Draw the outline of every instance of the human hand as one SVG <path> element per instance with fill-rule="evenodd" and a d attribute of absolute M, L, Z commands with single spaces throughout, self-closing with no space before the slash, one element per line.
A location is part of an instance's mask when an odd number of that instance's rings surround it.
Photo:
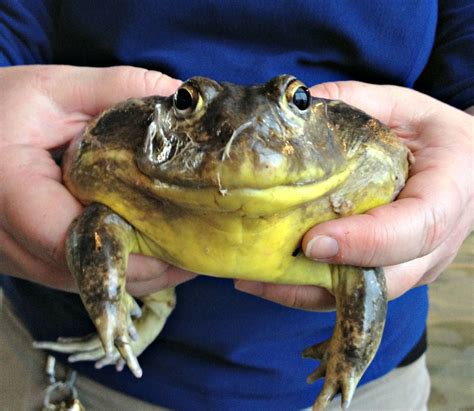
<path fill-rule="evenodd" d="M 34 281 L 55 288 L 71 291 L 76 289 L 73 278 L 66 265 L 64 244 L 67 229 L 72 220 L 81 212 L 82 206 L 67 190 L 62 184 L 61 170 L 51 155 L 65 146 L 84 127 L 88 120 L 103 110 L 130 97 L 141 97 L 154 94 L 169 95 L 176 89 L 181 82 L 160 73 L 131 67 L 96 68 L 84 68 L 65 66 L 19 66 L 0 69 L 0 87 L 2 94 L 0 101 L 0 272 Z M 135 295 L 147 294 L 151 291 L 172 286 L 192 278 L 195 274 L 183 271 L 150 257 L 130 255 L 128 271 L 128 290 Z"/>
<path fill-rule="evenodd" d="M 455 257 L 462 243 L 474 227 L 473 198 L 473 162 L 473 118 L 468 114 L 415 91 L 393 86 L 379 86 L 355 82 L 324 83 L 311 89 L 312 94 L 320 97 L 342 100 L 365 111 L 389 126 L 412 151 L 416 161 L 411 168 L 409 180 L 395 202 L 372 210 L 363 215 L 352 216 L 319 224 L 306 233 L 303 240 L 303 250 L 308 257 L 334 264 L 347 264 L 359 266 L 384 266 L 390 300 L 396 298 L 415 286 L 433 282 Z M 291 307 L 307 309 L 326 309 L 334 306 L 334 300 L 330 293 L 318 287 L 278 285 L 238 281 L 235 286 L 241 290 Z"/>

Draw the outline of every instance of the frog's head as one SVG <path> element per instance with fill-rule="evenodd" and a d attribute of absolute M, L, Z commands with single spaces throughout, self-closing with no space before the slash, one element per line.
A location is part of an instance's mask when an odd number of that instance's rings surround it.
<path fill-rule="evenodd" d="M 388 128 L 361 111 L 342 102 L 311 97 L 308 89 L 293 76 L 281 75 L 263 85 L 241 86 L 195 77 L 187 81 L 170 97 L 152 97 L 128 100 L 108 110 L 91 122 L 68 149 L 63 162 L 64 180 L 69 189 L 84 202 L 119 203 L 119 197 L 129 197 L 132 205 L 138 192 L 149 198 L 166 199 L 184 207 L 233 212 L 239 210 L 244 214 L 264 215 L 304 204 L 313 200 L 326 199 L 335 193 L 341 197 L 345 187 L 351 187 L 367 198 L 367 186 L 372 185 L 372 197 L 382 197 L 377 203 L 390 201 L 403 185 L 407 172 L 407 149 Z"/>
<path fill-rule="evenodd" d="M 293 76 L 281 75 L 262 85 L 244 86 L 218 82 L 202 77 L 194 77 L 183 83 L 171 97 L 157 99 L 152 119 L 145 137 L 136 149 L 135 157 L 139 170 L 148 180 L 154 195 L 194 207 L 202 207 L 220 210 L 254 210 L 257 214 L 285 209 L 319 198 L 345 184 L 352 184 L 350 179 L 368 183 L 374 179 L 387 185 L 391 198 L 398 192 L 406 174 L 406 149 L 389 129 L 363 112 L 341 102 L 312 97 L 307 87 Z"/>
<path fill-rule="evenodd" d="M 284 185 L 305 184 L 328 178 L 344 164 L 340 144 L 328 140 L 328 128 L 323 101 L 312 99 L 308 88 L 300 81 L 289 75 L 281 75 L 262 85 L 247 87 L 226 83 L 220 83 L 203 77 L 194 77 L 183 83 L 173 96 L 160 100 L 157 104 L 144 146 L 138 156 L 138 165 L 143 173 L 156 180 L 170 184 L 189 187 L 218 187 L 221 191 L 242 188 L 260 189 Z"/>

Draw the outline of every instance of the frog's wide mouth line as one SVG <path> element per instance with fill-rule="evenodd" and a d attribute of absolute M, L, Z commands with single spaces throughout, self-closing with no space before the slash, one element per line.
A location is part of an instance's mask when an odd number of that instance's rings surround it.
<path fill-rule="evenodd" d="M 129 168 L 133 161 L 128 152 L 108 153 L 108 161 L 96 162 L 95 155 L 81 155 L 82 166 L 94 169 L 100 163 L 100 167 L 88 176 L 90 182 L 97 179 L 103 180 L 105 171 L 113 167 L 115 179 L 120 181 L 120 185 L 128 187 L 138 195 L 144 195 L 149 198 L 168 201 L 173 203 L 178 207 L 197 211 L 227 213 L 240 213 L 245 215 L 258 217 L 283 212 L 321 198 L 345 183 L 363 162 L 365 156 L 358 156 L 347 162 L 342 170 L 326 178 L 304 183 L 281 184 L 270 187 L 259 188 L 246 186 L 238 187 L 227 188 L 221 184 L 194 187 L 187 184 L 171 183 L 152 178 L 140 172 L 137 165 L 134 171 Z M 74 176 L 69 176 L 72 180 L 69 188 L 81 200 L 86 202 L 95 201 L 107 203 L 114 194 L 107 190 L 95 191 L 92 195 L 80 189 L 81 184 L 74 183 Z M 129 167 L 120 167 L 127 163 Z"/>
<path fill-rule="evenodd" d="M 222 185 L 202 186 L 193 187 L 188 185 L 181 185 L 152 179 L 142 174 L 139 184 L 140 189 L 145 188 L 148 194 L 154 197 L 172 202 L 178 206 L 192 210 L 198 210 L 228 213 L 239 213 L 249 216 L 258 217 L 282 212 L 328 196 L 329 193 L 335 191 L 353 178 L 358 172 L 373 179 L 373 166 L 383 161 L 387 161 L 379 149 L 365 150 L 364 155 L 352 157 L 351 161 L 347 161 L 344 168 L 331 176 L 310 182 L 302 183 L 282 184 L 264 188 L 246 187 L 236 187 L 228 188 Z M 382 173 L 376 180 L 383 182 L 387 177 L 387 173 Z M 394 192 L 399 192 L 396 188 Z"/>
<path fill-rule="evenodd" d="M 357 161 L 338 173 L 323 180 L 302 184 L 278 185 L 266 188 L 253 188 L 241 187 L 227 189 L 221 186 L 192 187 L 173 184 L 148 179 L 148 184 L 145 184 L 148 192 L 158 198 L 166 199 L 184 207 L 192 209 L 212 210 L 218 212 L 241 212 L 247 215 L 264 215 L 286 210 L 320 198 L 346 181 L 357 166 Z"/>

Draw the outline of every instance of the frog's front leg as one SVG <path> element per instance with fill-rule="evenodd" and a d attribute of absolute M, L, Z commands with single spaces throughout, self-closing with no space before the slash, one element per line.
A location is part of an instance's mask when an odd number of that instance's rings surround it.
<path fill-rule="evenodd" d="M 128 223 L 104 205 L 93 204 L 85 208 L 83 213 L 71 225 L 66 243 L 67 260 L 69 268 L 76 280 L 81 298 L 85 307 L 97 330 L 106 356 L 101 360 L 106 363 L 112 361 L 117 350 L 135 375 L 140 377 L 142 372 L 131 346 L 132 339 L 137 335 L 132 318 L 140 316 L 140 310 L 135 301 L 125 290 L 126 280 L 126 270 L 129 252 L 137 248 L 135 232 Z M 85 339 L 84 344 L 84 349 L 90 349 L 91 340 Z M 54 348 L 46 344 L 36 345 L 45 348 Z"/>
<path fill-rule="evenodd" d="M 137 357 L 154 341 L 161 332 L 176 303 L 175 288 L 168 288 L 140 298 L 143 303 L 140 317 L 134 320 L 134 324 L 137 334 L 137 338 L 131 340 L 131 346 L 134 353 Z M 98 334 L 94 333 L 84 337 L 59 338 L 57 342 L 34 342 L 35 347 L 52 350 L 58 352 L 71 354 L 68 358 L 68 362 L 89 361 L 96 361 L 96 368 L 101 368 L 106 365 L 114 364 L 119 372 L 123 369 L 125 362 L 116 349 L 113 356 L 106 357 L 102 343 Z"/>
<path fill-rule="evenodd" d="M 370 268 L 360 268 L 348 266 L 332 266 L 331 270 L 334 295 L 336 299 L 336 326 L 331 339 L 315 345 L 305 350 L 303 356 L 320 360 L 320 365 L 308 378 L 308 382 L 313 382 L 322 377 L 326 378 L 324 386 L 314 405 L 314 410 L 323 410 L 336 394 L 341 393 L 341 402 L 343 410 L 348 407 L 359 380 L 372 360 L 377 350 L 381 340 L 386 317 L 387 295 L 385 277 L 382 269 Z"/>

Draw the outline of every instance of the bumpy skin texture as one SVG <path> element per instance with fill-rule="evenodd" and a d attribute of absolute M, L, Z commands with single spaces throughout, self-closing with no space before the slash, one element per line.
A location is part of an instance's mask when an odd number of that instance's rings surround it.
<path fill-rule="evenodd" d="M 341 102 L 314 98 L 305 105 L 296 104 L 295 94 L 311 99 L 302 84 L 292 77 L 283 74 L 260 86 L 244 87 L 197 77 L 186 81 L 173 96 L 129 100 L 110 109 L 94 120 L 67 151 L 64 164 L 64 181 L 72 193 L 88 207 L 72 226 L 67 244 L 68 264 L 76 279 L 82 300 L 99 333 L 82 341 L 62 340 L 56 343 L 41 343 L 37 346 L 73 353 L 73 360 L 99 360 L 99 365 L 114 363 L 121 369 L 125 361 L 135 375 L 140 376 L 141 371 L 136 358 L 159 333 L 174 305 L 174 293 L 168 289 L 146 297 L 142 317 L 132 297 L 125 292 L 125 271 L 128 253 L 137 252 L 157 257 L 182 268 L 207 275 L 290 284 L 307 284 L 323 286 L 335 294 L 337 319 L 333 338 L 304 350 L 304 356 L 321 360 L 318 368 L 308 379 L 309 383 L 323 376 L 326 383 L 313 408 L 322 410 L 336 393 L 342 392 L 342 407 L 347 407 L 357 384 L 378 348 L 385 320 L 387 298 L 384 275 L 380 269 L 333 266 L 309 260 L 297 252 L 303 234 L 315 224 L 345 215 L 360 213 L 393 200 L 403 186 L 408 173 L 408 151 L 392 132 L 375 119 Z"/>

